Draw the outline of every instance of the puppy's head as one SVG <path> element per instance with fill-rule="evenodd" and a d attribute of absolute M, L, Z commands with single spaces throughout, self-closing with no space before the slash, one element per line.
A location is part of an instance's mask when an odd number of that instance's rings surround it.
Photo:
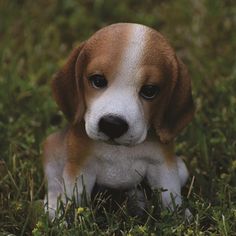
<path fill-rule="evenodd" d="M 77 123 L 84 119 L 87 134 L 91 139 L 104 141 L 124 145 L 134 145 L 143 142 L 145 139 L 149 128 L 154 127 L 158 136 L 162 142 L 169 142 L 191 121 L 194 111 L 191 93 L 191 85 L 187 70 L 185 66 L 176 56 L 173 50 L 163 36 L 153 29 L 141 25 L 124 23 L 125 24 L 116 24 L 106 27 L 95 33 L 92 37 L 82 44 L 71 53 L 65 65 L 56 75 L 53 80 L 52 85 L 54 96 L 59 106 L 71 123 Z"/>

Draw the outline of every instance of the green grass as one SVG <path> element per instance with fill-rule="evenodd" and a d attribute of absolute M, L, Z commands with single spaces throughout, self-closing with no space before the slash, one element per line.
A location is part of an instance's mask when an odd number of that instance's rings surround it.
<path fill-rule="evenodd" d="M 144 2 L 131 0 L 121 1 L 107 1 L 43 0 L 39 1 L 21 0 L 0 0 L 0 170 L 0 235 L 159 235 L 236 235 L 236 98 L 235 94 L 236 86 L 236 5 L 235 1 L 205 0 L 194 1 L 184 0 L 172 1 L 174 0 L 159 1 L 149 0 Z M 183 192 L 185 203 L 191 210 L 195 219 L 189 223 L 185 222 L 181 214 L 172 213 L 160 208 L 157 195 L 153 196 L 150 207 L 144 218 L 132 217 L 127 214 L 127 208 L 125 204 L 116 210 L 116 215 L 109 209 L 103 207 L 103 200 L 78 210 L 72 202 L 66 209 L 69 224 L 65 226 L 65 218 L 59 219 L 53 224 L 49 223 L 47 216 L 43 214 L 40 201 L 45 193 L 43 174 L 40 160 L 42 140 L 50 133 L 62 127 L 65 121 L 52 99 L 49 85 L 51 76 L 61 66 L 72 47 L 88 37 L 99 28 L 114 22 L 138 22 L 154 27 L 165 35 L 189 68 L 193 83 L 194 98 L 197 108 L 194 122 L 177 138 L 176 153 L 186 155 L 186 160 L 191 176 Z"/>

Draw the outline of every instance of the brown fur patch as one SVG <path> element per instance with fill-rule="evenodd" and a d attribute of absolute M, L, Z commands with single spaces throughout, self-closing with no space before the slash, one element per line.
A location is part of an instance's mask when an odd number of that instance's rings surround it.
<path fill-rule="evenodd" d="M 58 158 L 59 158 L 57 154 L 55 153 L 59 151 L 61 154 L 66 152 L 66 144 L 65 142 L 67 134 L 68 129 L 64 129 L 64 130 L 59 131 L 52 134 L 47 137 L 43 144 L 43 153 L 42 157 L 43 165 L 46 166 L 48 162 L 49 162 Z M 66 155 L 65 153 L 64 155 Z"/>
<path fill-rule="evenodd" d="M 174 151 L 174 146 L 173 142 L 171 142 L 167 144 L 161 144 L 161 146 L 160 146 L 163 153 L 163 155 L 168 166 L 173 167 L 171 166 L 176 165 L 176 157 Z"/>
<path fill-rule="evenodd" d="M 65 115 L 67 119 L 71 122 L 73 122 L 74 118 L 79 109 L 81 114 L 84 112 L 84 105 L 82 97 L 80 95 L 79 88 L 77 88 L 76 77 L 75 65 L 76 65 L 78 57 L 82 49 L 83 49 L 84 43 L 82 43 L 79 47 L 75 48 L 70 54 L 64 66 L 55 74 L 51 84 L 53 95 L 59 107 Z M 81 57 L 81 60 L 80 65 L 82 64 L 83 60 Z"/>
<path fill-rule="evenodd" d="M 119 72 L 118 70 L 120 62 L 122 57 L 123 51 L 128 41 L 130 26 L 125 24 L 116 24 L 107 27 L 97 32 L 88 40 L 84 49 L 84 53 L 86 56 L 87 66 L 84 73 L 83 77 L 84 87 L 84 93 L 86 104 L 89 104 L 101 94 L 104 90 L 97 90 L 92 87 L 88 79 L 89 75 L 98 74 L 104 75 L 108 82 L 108 86 L 110 86 L 116 77 Z"/>
<path fill-rule="evenodd" d="M 149 106 L 151 124 L 153 123 L 161 142 L 165 143 L 169 142 L 192 120 L 194 112 L 194 107 L 191 92 L 191 82 L 185 65 L 176 56 L 172 48 L 164 37 L 155 30 L 149 29 L 147 36 L 147 42 L 144 51 L 143 60 L 142 65 L 152 65 L 154 69 L 147 69 L 146 72 L 150 82 L 159 85 L 161 90 L 159 96 L 152 102 L 148 104 L 147 103 L 143 106 Z"/>
<path fill-rule="evenodd" d="M 78 174 L 80 169 L 88 158 L 92 147 L 92 140 L 88 138 L 88 137 L 84 129 L 84 124 L 80 124 L 70 129 L 67 136 L 67 156 L 68 154 L 65 170 L 70 177 L 76 177 Z"/>

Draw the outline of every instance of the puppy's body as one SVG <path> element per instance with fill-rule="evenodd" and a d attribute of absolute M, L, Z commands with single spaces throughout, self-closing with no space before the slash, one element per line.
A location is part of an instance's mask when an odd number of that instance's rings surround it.
<path fill-rule="evenodd" d="M 85 153 L 80 153 L 81 146 L 80 139 L 82 137 L 77 137 L 75 142 L 75 137 L 69 132 L 62 131 L 49 136 L 45 144 L 46 149 L 45 154 L 45 171 L 48 181 L 49 212 L 53 218 L 57 204 L 57 199 L 59 195 L 64 199 L 65 195 L 70 198 L 75 195 L 79 204 L 82 193 L 85 189 L 88 198 L 89 198 L 95 183 L 110 188 L 116 188 L 126 190 L 136 188 L 145 177 L 152 188 L 157 189 L 162 188 L 169 191 L 163 191 L 162 196 L 163 204 L 167 207 L 172 208 L 171 192 L 175 198 L 175 203 L 181 206 L 181 188 L 185 183 L 188 177 L 188 173 L 185 165 L 181 159 L 175 156 L 169 144 L 164 146 L 153 140 L 148 140 L 138 145 L 127 147 L 129 146 L 113 145 L 100 142 L 92 142 L 87 148 L 86 158 L 81 157 Z M 78 150 L 78 153 L 70 153 L 68 146 L 72 149 Z M 72 147 L 70 143 L 75 143 L 76 147 Z M 73 141 L 69 140 L 73 137 Z"/>
<path fill-rule="evenodd" d="M 176 205 L 181 205 L 181 189 L 188 176 L 187 170 L 182 160 L 174 155 L 172 140 L 181 129 L 192 119 L 193 111 L 190 82 L 185 66 L 177 58 L 168 43 L 159 33 L 145 26 L 133 24 L 115 24 L 99 31 L 81 46 L 73 51 L 64 67 L 55 77 L 52 84 L 55 98 L 58 104 L 70 122 L 69 128 L 49 136 L 45 143 L 44 150 L 44 168 L 48 183 L 48 202 L 51 215 L 53 217 L 58 196 L 76 197 L 79 204 L 84 187 L 89 198 L 95 183 L 113 188 L 132 189 L 146 178 L 151 188 L 163 188 L 167 190 L 161 194 L 164 206 L 172 208 L 172 197 L 174 197 Z"/>

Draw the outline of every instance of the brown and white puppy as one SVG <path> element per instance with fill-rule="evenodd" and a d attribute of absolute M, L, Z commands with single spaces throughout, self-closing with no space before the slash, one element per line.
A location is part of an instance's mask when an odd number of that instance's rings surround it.
<path fill-rule="evenodd" d="M 155 30 L 139 24 L 121 23 L 111 25 L 100 30 L 77 48 L 72 51 L 64 67 L 57 73 L 52 82 L 52 87 L 55 100 L 69 121 L 69 126 L 65 129 L 49 136 L 44 145 L 43 163 L 48 185 L 48 193 L 47 197 L 50 217 L 54 217 L 58 196 L 62 198 L 75 196 L 79 204 L 84 187 L 88 198 L 93 188 L 96 183 L 113 188 L 134 189 L 145 177 L 152 189 L 161 188 L 167 189 L 162 195 L 163 205 L 169 208 L 173 208 L 173 195 L 176 205 L 181 205 L 181 187 L 185 184 L 188 174 L 186 167 L 182 160 L 174 155 L 173 144 L 173 138 L 192 120 L 194 109 L 191 93 L 191 84 L 186 67 L 179 59 L 165 38 Z"/>

